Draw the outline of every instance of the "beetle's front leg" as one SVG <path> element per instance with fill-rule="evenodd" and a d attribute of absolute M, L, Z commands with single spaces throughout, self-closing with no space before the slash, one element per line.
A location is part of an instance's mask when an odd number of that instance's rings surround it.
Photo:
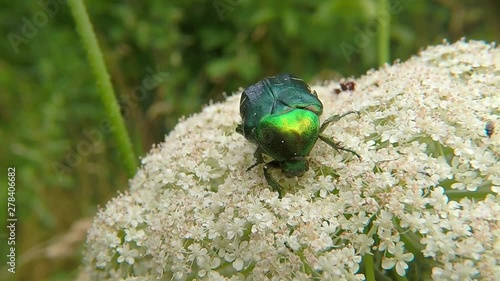
<path fill-rule="evenodd" d="M 336 142 L 334 141 L 329 137 L 323 134 L 319 134 L 319 138 L 330 146 L 334 149 L 338 151 L 341 150 L 349 152 L 355 155 L 360 159 L 361 159 L 360 155 L 354 151 L 352 150 L 341 146 L 339 142 Z"/>
<path fill-rule="evenodd" d="M 236 132 L 244 136 L 244 133 L 243 124 L 238 124 L 235 130 Z"/>
<path fill-rule="evenodd" d="M 264 165 L 263 172 L 264 170 L 264 175 L 268 184 L 270 185 L 272 189 L 278 193 L 278 198 L 282 199 L 282 191 L 283 187 L 273 178 L 269 171 L 269 169 L 275 169 L 280 168 L 280 163 L 276 161 L 272 161 Z"/>
<path fill-rule="evenodd" d="M 262 154 L 263 154 L 263 150 L 259 148 L 258 147 L 254 153 L 254 156 L 256 160 L 256 163 L 255 163 L 249 167 L 248 167 L 246 171 L 248 172 L 249 171 L 258 165 L 264 162 Z"/>
<path fill-rule="evenodd" d="M 319 132 L 321 133 L 331 124 L 336 122 L 342 118 L 350 114 L 355 113 L 360 113 L 357 111 L 350 111 L 341 115 L 334 115 L 326 119 L 321 126 Z"/>

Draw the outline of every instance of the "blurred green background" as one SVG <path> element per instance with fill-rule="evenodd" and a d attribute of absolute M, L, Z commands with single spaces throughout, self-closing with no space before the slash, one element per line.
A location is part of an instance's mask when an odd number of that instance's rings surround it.
<path fill-rule="evenodd" d="M 378 38 L 382 25 L 390 30 L 390 62 L 398 58 L 405 60 L 425 46 L 441 43 L 444 37 L 453 42 L 463 37 L 491 42 L 500 39 L 500 2 L 496 0 L 442 0 L 430 1 L 392 0 L 390 26 L 378 16 L 378 0 L 343 0 L 321 1 L 299 0 L 238 0 L 104 1 L 90 0 L 86 3 L 137 156 L 144 156 L 154 143 L 160 143 L 181 117 L 194 113 L 211 100 L 219 101 L 228 95 L 267 76 L 285 72 L 292 73 L 310 82 L 343 77 L 358 76 L 379 65 Z M 2 226 L 6 222 L 7 198 L 7 167 L 16 167 L 16 214 L 18 219 L 16 233 L 16 274 L 8 273 L 6 266 L 7 233 L 5 225 L 0 232 L 0 280 L 74 280 L 78 276 L 82 245 L 86 230 L 97 210 L 120 191 L 126 191 L 128 178 L 111 133 L 106 130 L 106 120 L 94 80 L 70 12 L 64 0 L 20 1 L 2 1 L 0 16 L 2 39 L 0 43 L 0 183 L 2 187 L 0 207 Z"/>

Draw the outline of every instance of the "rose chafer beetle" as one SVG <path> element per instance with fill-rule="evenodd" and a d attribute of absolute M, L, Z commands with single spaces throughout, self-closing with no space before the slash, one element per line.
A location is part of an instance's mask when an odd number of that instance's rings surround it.
<path fill-rule="evenodd" d="M 353 112 L 348 112 L 342 115 L 335 115 L 327 119 L 320 125 L 319 117 L 323 110 L 323 104 L 318 98 L 316 93 L 302 80 L 287 74 L 283 74 L 266 78 L 249 87 L 242 93 L 240 103 L 240 111 L 242 123 L 237 126 L 236 131 L 241 134 L 248 140 L 258 146 L 255 152 L 256 163 L 247 169 L 247 171 L 264 162 L 262 153 L 264 153 L 275 159 L 264 165 L 264 175 L 269 185 L 278 192 L 280 199 L 282 195 L 282 188 L 269 172 L 269 168 L 279 168 L 288 177 L 301 176 L 309 169 L 307 157 L 319 138 L 337 151 L 342 150 L 350 152 L 360 158 L 358 154 L 352 150 L 342 147 L 336 142 L 322 133 L 328 125 Z"/>

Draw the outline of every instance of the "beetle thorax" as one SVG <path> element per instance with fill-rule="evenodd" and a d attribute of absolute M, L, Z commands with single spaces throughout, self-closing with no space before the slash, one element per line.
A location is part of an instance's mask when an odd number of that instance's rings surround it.
<path fill-rule="evenodd" d="M 311 150 L 314 146 L 318 138 L 319 132 L 319 119 L 317 115 L 309 110 L 299 109 L 294 109 L 285 113 L 277 115 L 271 115 L 262 119 L 256 129 L 256 141 L 263 150 L 267 154 L 279 162 L 295 159 L 300 159 L 296 157 L 303 157 L 308 156 Z"/>

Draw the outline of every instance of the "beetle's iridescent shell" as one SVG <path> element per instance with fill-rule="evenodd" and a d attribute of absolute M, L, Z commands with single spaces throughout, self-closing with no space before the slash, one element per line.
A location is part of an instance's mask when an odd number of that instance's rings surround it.
<path fill-rule="evenodd" d="M 250 141 L 256 143 L 255 135 L 255 131 L 259 123 L 265 118 L 272 115 L 279 115 L 284 114 L 295 109 L 305 109 L 314 113 L 318 116 L 322 114 L 323 106 L 316 94 L 303 80 L 296 78 L 288 74 L 282 74 L 272 77 L 268 77 L 249 87 L 242 93 L 240 104 L 240 110 L 242 121 L 241 133 Z"/>
<path fill-rule="evenodd" d="M 262 148 L 264 152 L 280 162 L 288 160 L 298 156 L 307 156 L 314 146 L 318 138 L 319 132 L 319 118 L 314 112 L 302 109 L 295 109 L 282 114 L 276 114 L 270 115 L 264 118 L 259 122 L 255 131 L 255 138 L 258 145 Z"/>

